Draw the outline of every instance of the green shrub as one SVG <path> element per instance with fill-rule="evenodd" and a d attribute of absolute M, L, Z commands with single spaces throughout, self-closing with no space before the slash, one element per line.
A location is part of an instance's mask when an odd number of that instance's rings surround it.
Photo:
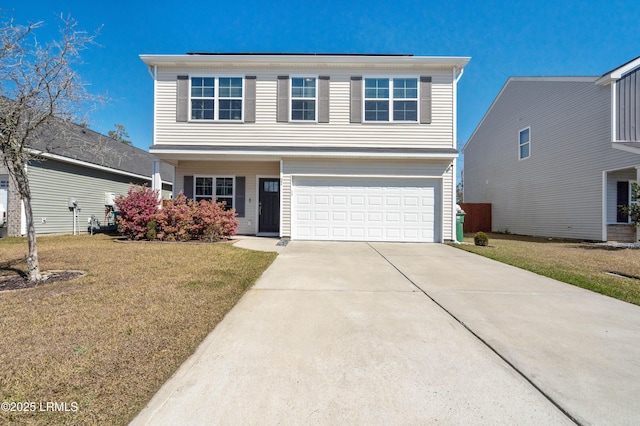
<path fill-rule="evenodd" d="M 487 235 L 483 232 L 477 232 L 474 237 L 474 242 L 476 246 L 488 246 L 489 242 L 489 239 Z"/>
<path fill-rule="evenodd" d="M 152 241 L 156 239 L 157 233 L 156 227 L 156 223 L 153 219 L 147 223 L 147 227 L 146 238 L 150 241 Z"/>

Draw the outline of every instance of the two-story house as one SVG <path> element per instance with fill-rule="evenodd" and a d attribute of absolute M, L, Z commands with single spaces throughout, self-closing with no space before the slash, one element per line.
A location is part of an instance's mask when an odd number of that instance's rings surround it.
<path fill-rule="evenodd" d="M 272 235 L 294 239 L 317 240 L 439 242 L 454 239 L 454 203 L 456 144 L 456 86 L 469 57 L 420 57 L 407 55 L 242 54 L 191 53 L 184 55 L 141 55 L 154 79 L 154 140 L 150 152 L 175 167 L 174 193 L 182 192 L 195 200 L 216 198 L 237 210 L 240 234 Z"/>
<path fill-rule="evenodd" d="M 492 229 L 526 235 L 549 236 L 593 240 L 636 241 L 636 229 L 630 225 L 629 217 L 621 207 L 631 203 L 631 182 L 638 181 L 640 162 L 640 57 L 600 76 L 586 77 L 513 77 L 508 80 L 464 147 L 464 202 L 492 204 Z"/>

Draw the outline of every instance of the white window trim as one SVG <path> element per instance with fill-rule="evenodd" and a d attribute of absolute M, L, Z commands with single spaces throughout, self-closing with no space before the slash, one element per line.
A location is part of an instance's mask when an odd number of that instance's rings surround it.
<path fill-rule="evenodd" d="M 398 124 L 419 124 L 420 116 L 420 77 L 416 75 L 363 75 L 362 80 L 362 122 L 368 124 L 387 124 L 391 123 Z M 416 121 L 402 120 L 393 120 L 393 104 L 396 100 L 393 96 L 393 79 L 415 79 L 417 83 L 416 111 Z M 389 96 L 387 100 L 389 103 L 389 120 L 385 121 L 376 121 L 366 120 L 366 115 L 365 113 L 367 100 L 375 100 L 375 98 L 366 98 L 366 79 L 389 79 Z M 402 98 L 397 100 L 400 101 L 407 100 L 410 101 L 414 99 Z"/>
<path fill-rule="evenodd" d="M 200 201 L 196 199 L 198 196 L 196 192 L 196 182 L 198 178 L 211 178 L 213 181 L 212 189 L 213 191 L 212 198 L 218 200 L 218 196 L 215 194 L 216 190 L 216 178 L 232 178 L 232 196 L 224 196 L 224 198 L 232 198 L 232 208 L 236 209 L 235 208 L 236 204 L 236 176 L 232 175 L 194 175 L 193 184 L 193 197 L 194 201 Z"/>
<path fill-rule="evenodd" d="M 319 75 L 313 75 L 309 74 L 307 75 L 291 75 L 289 78 L 289 121 L 293 123 L 318 123 L 318 87 Z M 313 120 L 305 120 L 293 119 L 293 110 L 292 106 L 294 100 L 310 100 L 313 98 L 305 98 L 293 97 L 293 87 L 292 80 L 295 78 L 300 78 L 304 79 L 309 78 L 315 78 L 315 96 L 313 99 L 315 103 L 315 115 Z"/>
<path fill-rule="evenodd" d="M 518 131 L 518 157 L 519 161 L 525 160 L 530 158 L 531 156 L 531 141 L 532 139 L 531 126 L 528 126 Z M 529 138 L 528 143 L 527 141 L 524 145 L 520 143 L 520 134 L 525 131 L 528 130 Z M 525 145 L 528 145 L 529 150 L 528 151 L 528 156 L 524 157 L 521 157 L 521 147 Z"/>
<path fill-rule="evenodd" d="M 210 123 L 214 122 L 219 123 L 244 123 L 245 115 L 244 111 L 246 106 L 245 99 L 246 86 L 245 75 L 230 73 L 211 74 L 209 73 L 196 73 L 192 74 L 189 74 L 188 105 L 188 122 L 199 123 Z M 242 100 L 241 118 L 240 120 L 226 119 L 219 119 L 219 102 L 221 99 L 219 95 L 219 91 L 220 87 L 219 82 L 219 78 L 240 78 L 242 82 Z M 192 115 L 192 78 L 215 78 L 214 89 L 214 119 L 194 119 Z M 238 98 L 222 98 L 223 100 L 230 99 L 240 99 Z M 194 98 L 197 99 L 211 99 L 209 98 Z"/>

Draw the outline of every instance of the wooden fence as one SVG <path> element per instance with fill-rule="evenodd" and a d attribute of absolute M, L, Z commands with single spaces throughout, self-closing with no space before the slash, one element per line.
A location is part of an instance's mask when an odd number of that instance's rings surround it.
<path fill-rule="evenodd" d="M 491 203 L 459 203 L 460 206 L 466 214 L 464 220 L 463 229 L 464 233 L 474 233 L 480 231 L 487 232 L 491 232 L 492 228 Z"/>

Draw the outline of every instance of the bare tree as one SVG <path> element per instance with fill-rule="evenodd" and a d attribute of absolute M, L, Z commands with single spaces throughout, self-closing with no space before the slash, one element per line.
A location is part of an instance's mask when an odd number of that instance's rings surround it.
<path fill-rule="evenodd" d="M 60 38 L 45 44 L 38 43 L 34 33 L 42 26 L 41 22 L 18 26 L 13 20 L 2 22 L 0 30 L 0 158 L 7 168 L 10 175 L 24 204 L 28 241 L 27 269 L 29 281 L 38 281 L 42 279 L 39 266 L 27 166 L 30 160 L 35 159 L 43 151 L 33 148 L 39 136 L 54 120 L 68 122 L 79 119 L 87 109 L 88 105 L 99 101 L 99 97 L 89 95 L 73 67 L 80 63 L 80 53 L 94 42 L 96 35 L 77 30 L 77 22 L 70 18 L 61 18 Z"/>

